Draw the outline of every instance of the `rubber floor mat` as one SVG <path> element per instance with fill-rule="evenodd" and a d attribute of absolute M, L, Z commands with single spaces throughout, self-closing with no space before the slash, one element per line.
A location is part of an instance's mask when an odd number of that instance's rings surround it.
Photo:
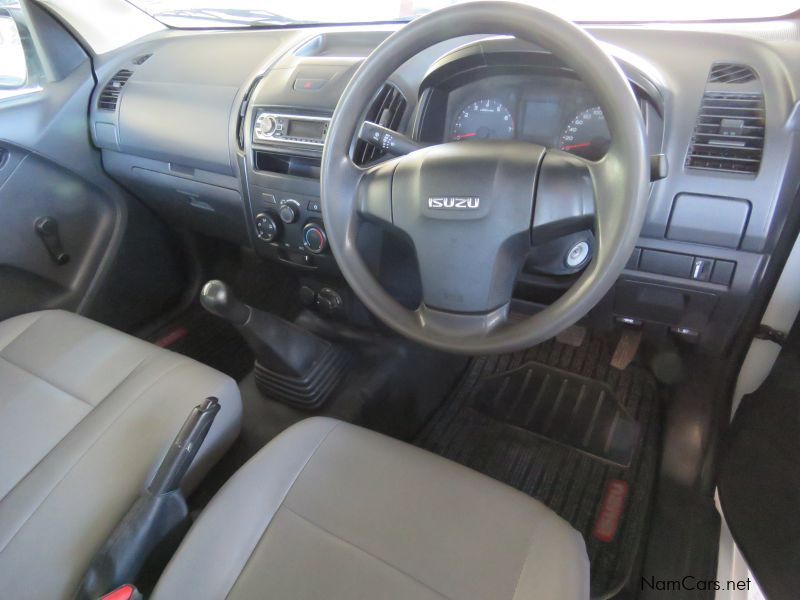
<path fill-rule="evenodd" d="M 657 462 L 659 423 L 658 387 L 650 372 L 634 364 L 622 371 L 609 367 L 615 340 L 592 336 L 579 349 L 552 340 L 524 352 L 474 358 L 444 404 L 415 440 L 416 444 L 507 483 L 545 503 L 583 534 L 591 564 L 592 598 L 607 598 L 616 594 L 636 571 L 644 545 Z"/>
<path fill-rule="evenodd" d="M 491 418 L 542 436 L 623 466 L 629 466 L 639 442 L 640 426 L 617 400 L 613 390 L 605 383 L 536 363 L 527 363 L 518 368 L 480 379 L 471 392 L 474 408 Z"/>

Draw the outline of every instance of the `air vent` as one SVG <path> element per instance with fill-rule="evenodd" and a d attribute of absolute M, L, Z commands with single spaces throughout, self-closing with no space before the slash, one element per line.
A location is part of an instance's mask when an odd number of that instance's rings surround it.
<path fill-rule="evenodd" d="M 137 65 L 141 65 L 149 59 L 152 55 L 152 53 L 148 53 L 140 56 L 134 59 L 132 62 Z"/>
<path fill-rule="evenodd" d="M 118 72 L 106 85 L 99 96 L 97 105 L 99 109 L 114 111 L 117 106 L 119 97 L 122 89 L 132 75 L 132 71 L 123 69 Z"/>
<path fill-rule="evenodd" d="M 690 168 L 756 175 L 759 170 L 763 151 L 765 131 L 765 114 L 763 93 L 705 92 L 685 165 Z"/>
<path fill-rule="evenodd" d="M 756 74 L 752 68 L 746 65 L 727 63 L 717 63 L 712 66 L 708 80 L 709 83 L 720 83 L 739 84 L 753 81 L 757 78 Z"/>
<path fill-rule="evenodd" d="M 407 106 L 407 101 L 398 88 L 391 84 L 387 83 L 383 87 L 371 105 L 366 115 L 366 120 L 377 123 L 390 129 L 397 131 Z M 373 145 L 359 140 L 355 148 L 354 159 L 357 165 L 365 165 L 373 162 L 385 155 L 385 151 Z"/>

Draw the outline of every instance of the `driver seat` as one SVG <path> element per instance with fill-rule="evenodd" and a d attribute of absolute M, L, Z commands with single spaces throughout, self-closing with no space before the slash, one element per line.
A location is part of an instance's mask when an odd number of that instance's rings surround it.
<path fill-rule="evenodd" d="M 158 600 L 178 598 L 207 599 L 286 598 L 365 599 L 549 599 L 568 600 L 589 598 L 589 564 L 582 536 L 547 507 L 519 491 L 441 457 L 374 432 L 328 418 L 313 417 L 289 428 L 260 451 L 227 482 L 201 515 L 168 566 L 151 598 Z"/>

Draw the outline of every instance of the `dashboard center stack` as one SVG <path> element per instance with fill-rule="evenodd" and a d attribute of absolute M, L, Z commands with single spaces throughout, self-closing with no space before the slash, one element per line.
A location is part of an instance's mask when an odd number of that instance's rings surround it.
<path fill-rule="evenodd" d="M 336 267 L 328 249 L 327 236 L 322 222 L 319 183 L 321 156 L 330 120 L 328 116 L 304 114 L 299 111 L 254 107 L 251 120 L 251 146 L 248 158 L 249 217 L 254 246 L 260 255 L 309 269 L 335 273 Z"/>

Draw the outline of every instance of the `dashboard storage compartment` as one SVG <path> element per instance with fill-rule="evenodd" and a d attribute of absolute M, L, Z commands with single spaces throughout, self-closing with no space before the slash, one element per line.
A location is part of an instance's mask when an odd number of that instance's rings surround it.
<path fill-rule="evenodd" d="M 131 170 L 133 177 L 128 184 L 140 198 L 154 210 L 169 220 L 204 234 L 221 237 L 237 244 L 247 240 L 242 199 L 238 191 L 137 167 Z"/>
<path fill-rule="evenodd" d="M 750 204 L 747 200 L 682 193 L 675 197 L 666 237 L 672 240 L 732 248 L 738 248 L 745 230 L 750 211 Z"/>
<path fill-rule="evenodd" d="M 321 160 L 319 157 L 309 157 L 297 155 L 293 155 L 256 150 L 254 153 L 254 162 L 256 170 L 272 173 L 295 176 L 319 180 Z"/>

